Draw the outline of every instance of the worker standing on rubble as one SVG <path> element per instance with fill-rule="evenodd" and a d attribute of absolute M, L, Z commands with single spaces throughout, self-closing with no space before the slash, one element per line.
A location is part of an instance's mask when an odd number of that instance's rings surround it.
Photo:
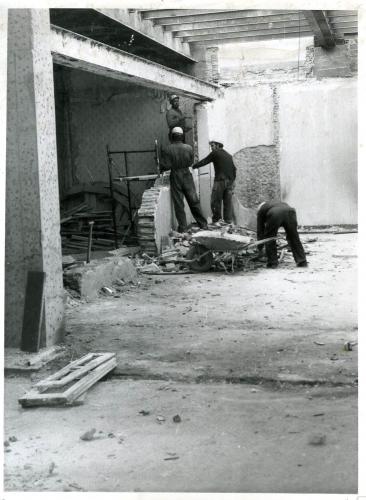
<path fill-rule="evenodd" d="M 199 168 L 212 162 L 214 166 L 215 174 L 214 183 L 211 195 L 212 222 L 215 223 L 222 219 L 222 204 L 223 206 L 223 217 L 226 223 L 232 223 L 233 213 L 233 208 L 232 199 L 236 176 L 236 168 L 234 164 L 232 156 L 228 152 L 223 149 L 223 144 L 215 140 L 210 141 L 211 153 L 202 160 L 197 162 L 192 165 L 193 169 Z"/>
<path fill-rule="evenodd" d="M 166 118 L 169 129 L 169 138 L 172 142 L 172 138 L 171 134 L 174 127 L 178 127 L 182 128 L 183 132 L 183 143 L 185 140 L 185 133 L 192 129 L 188 126 L 186 122 L 186 117 L 183 113 L 179 107 L 179 97 L 176 95 L 171 95 L 169 100 L 170 100 L 171 107 L 166 113 Z"/>
<path fill-rule="evenodd" d="M 307 262 L 304 249 L 300 240 L 297 228 L 297 219 L 295 209 L 283 202 L 274 202 L 270 201 L 261 203 L 258 207 L 257 214 L 257 239 L 259 240 L 277 236 L 278 228 L 283 227 L 286 233 L 286 238 L 292 252 L 295 261 L 298 267 L 307 267 Z M 268 268 L 278 268 L 278 261 L 276 241 L 272 241 L 265 244 Z M 258 249 L 261 253 L 263 249 L 263 245 L 259 245 Z"/>
<path fill-rule="evenodd" d="M 183 129 L 180 127 L 174 127 L 171 134 L 173 142 L 163 150 L 161 162 L 161 171 L 171 170 L 170 178 L 171 192 L 175 213 L 178 223 L 178 232 L 182 233 L 187 230 L 187 223 L 184 205 L 184 196 L 187 201 L 193 216 L 201 229 L 207 229 L 207 222 L 202 213 L 199 199 L 197 195 L 193 178 L 189 168 L 193 160 L 193 148 L 189 145 L 183 143 Z"/>

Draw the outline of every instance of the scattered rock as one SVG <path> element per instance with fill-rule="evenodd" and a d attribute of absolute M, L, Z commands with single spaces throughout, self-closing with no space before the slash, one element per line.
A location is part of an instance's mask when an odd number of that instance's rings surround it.
<path fill-rule="evenodd" d="M 56 466 L 57 465 L 53 462 L 52 461 L 49 467 L 49 475 L 52 475 Z"/>
<path fill-rule="evenodd" d="M 10 445 L 9 441 L 7 440 L 5 440 L 4 443 L 4 447 L 9 447 Z"/>
<path fill-rule="evenodd" d="M 144 415 L 142 416 L 146 416 L 150 414 L 150 411 L 146 410 L 142 410 L 138 412 L 140 413 L 138 414 Z"/>
<path fill-rule="evenodd" d="M 112 289 L 108 287 L 102 287 L 101 291 L 102 289 L 102 293 L 103 292 L 107 295 L 113 295 L 113 293 L 114 293 Z"/>
<path fill-rule="evenodd" d="M 96 438 L 94 436 L 96 432 L 96 429 L 94 428 L 86 432 L 80 436 L 80 439 L 84 441 L 90 441 Z"/>
<path fill-rule="evenodd" d="M 308 444 L 316 446 L 323 445 L 325 444 L 326 440 L 326 436 L 322 434 L 314 434 L 309 437 Z"/>
<path fill-rule="evenodd" d="M 156 420 L 160 423 L 164 422 L 166 420 L 164 416 L 157 416 Z"/>
<path fill-rule="evenodd" d="M 179 423 L 181 422 L 181 418 L 178 414 L 173 417 L 173 422 L 178 423 Z"/>
<path fill-rule="evenodd" d="M 115 434 L 113 432 L 109 432 L 111 433 L 108 433 L 108 438 L 115 438 Z"/>
<path fill-rule="evenodd" d="M 12 436 L 8 438 L 9 442 L 15 442 L 19 440 L 14 436 Z"/>

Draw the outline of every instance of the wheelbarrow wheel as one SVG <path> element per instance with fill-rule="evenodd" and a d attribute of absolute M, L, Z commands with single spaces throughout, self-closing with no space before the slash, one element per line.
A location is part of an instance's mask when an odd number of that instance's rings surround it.
<path fill-rule="evenodd" d="M 205 272 L 209 270 L 212 266 L 213 262 L 213 256 L 212 252 L 202 245 L 195 245 L 191 246 L 185 257 L 189 260 L 195 260 L 189 263 L 189 268 L 194 271 L 201 272 Z"/>

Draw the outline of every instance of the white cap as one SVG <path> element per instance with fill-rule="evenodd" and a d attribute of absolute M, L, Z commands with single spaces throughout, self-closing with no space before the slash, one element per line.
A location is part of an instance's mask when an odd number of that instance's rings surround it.
<path fill-rule="evenodd" d="M 211 143 L 215 143 L 217 144 L 222 148 L 223 148 L 223 144 L 222 142 L 215 139 L 211 139 L 209 142 L 211 145 Z"/>
<path fill-rule="evenodd" d="M 261 207 L 267 202 L 262 202 L 258 205 L 257 209 L 257 213 L 261 208 Z"/>
<path fill-rule="evenodd" d="M 169 99 L 171 103 L 174 99 L 179 99 L 179 96 L 175 95 L 171 95 Z"/>
<path fill-rule="evenodd" d="M 174 127 L 171 132 L 173 134 L 179 134 L 183 135 L 183 129 L 180 127 Z"/>

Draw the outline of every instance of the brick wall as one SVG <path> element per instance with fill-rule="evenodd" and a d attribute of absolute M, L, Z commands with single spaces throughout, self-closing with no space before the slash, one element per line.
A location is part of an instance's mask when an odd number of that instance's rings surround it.
<path fill-rule="evenodd" d="M 279 174 L 278 157 L 275 145 L 271 146 L 265 146 L 261 145 L 259 146 L 245 148 L 238 152 L 234 156 L 234 161 L 237 167 L 237 178 L 235 191 L 241 203 L 248 208 L 256 208 L 258 204 L 262 201 L 270 199 L 280 199 L 280 183 Z"/>

